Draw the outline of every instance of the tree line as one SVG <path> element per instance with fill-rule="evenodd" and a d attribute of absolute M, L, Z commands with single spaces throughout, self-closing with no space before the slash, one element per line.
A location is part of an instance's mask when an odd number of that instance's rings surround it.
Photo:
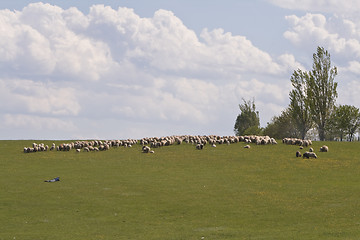
<path fill-rule="evenodd" d="M 313 55 L 313 63 L 311 71 L 304 71 L 300 69 L 295 70 L 290 78 L 292 89 L 289 94 L 289 104 L 285 110 L 283 110 L 279 116 L 274 116 L 264 129 L 260 127 L 259 111 L 256 111 L 255 100 L 247 100 L 243 99 L 243 103 L 239 104 L 240 112 L 236 119 L 234 127 L 234 131 L 236 135 L 264 134 L 277 138 L 294 137 L 303 139 L 308 138 L 312 133 L 316 133 L 319 140 L 332 140 L 337 139 L 342 140 L 346 138 L 352 141 L 356 132 L 360 130 L 360 113 L 359 108 L 351 105 L 339 105 L 335 103 L 338 96 L 337 89 L 338 84 L 334 80 L 337 75 L 337 67 L 331 65 L 330 53 L 322 47 L 317 47 L 316 51 Z"/>

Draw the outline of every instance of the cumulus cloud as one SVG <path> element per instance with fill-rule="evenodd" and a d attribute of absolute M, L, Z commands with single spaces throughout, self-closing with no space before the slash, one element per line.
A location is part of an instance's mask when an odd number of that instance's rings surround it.
<path fill-rule="evenodd" d="M 294 15 L 286 16 L 286 19 L 290 25 L 290 29 L 284 33 L 284 37 L 297 46 L 304 47 L 312 47 L 314 50 L 317 44 L 326 48 L 331 52 L 335 53 L 339 56 L 346 57 L 344 58 L 360 57 L 360 37 L 357 30 L 357 25 L 352 21 L 335 17 L 328 19 L 322 14 L 315 14 L 307 13 L 305 16 L 299 17 Z"/>
<path fill-rule="evenodd" d="M 146 18 L 140 17 L 131 9 L 121 7 L 117 9 L 102 5 L 93 5 L 87 15 L 74 8 L 64 9 L 49 4 L 33 3 L 18 11 L 0 10 L 0 118 L 4 120 L 9 129 L 42 123 L 41 131 L 58 131 L 62 127 L 69 126 L 68 136 L 113 136 L 141 137 L 141 132 L 154 135 L 179 133 L 187 130 L 192 133 L 205 133 L 231 134 L 234 121 L 238 112 L 237 106 L 242 98 L 249 99 L 255 97 L 260 112 L 266 112 L 263 116 L 268 121 L 281 107 L 287 104 L 289 77 L 294 69 L 303 67 L 290 52 L 275 57 L 256 46 L 244 36 L 235 35 L 222 29 L 204 29 L 199 36 L 186 26 L 173 12 L 159 9 L 152 17 Z M 288 18 L 292 27 L 285 36 L 294 43 L 302 41 L 305 27 L 311 23 L 314 27 L 311 33 L 315 38 L 318 30 L 327 33 L 331 41 L 340 41 L 325 19 L 320 16 L 308 16 L 306 20 L 293 16 Z M 349 21 L 344 23 L 347 27 L 347 33 L 356 40 L 356 26 Z M 346 47 L 350 49 L 356 48 L 356 41 L 352 45 L 349 37 L 345 43 Z M 129 136 L 132 132 L 140 135 Z M 60 128 L 50 128 L 55 125 Z"/>
<path fill-rule="evenodd" d="M 0 100 L 2 103 L 0 106 L 0 111 L 9 111 L 17 113 L 25 112 L 38 114 L 53 115 L 73 116 L 78 114 L 81 108 L 76 98 L 75 89 L 68 87 L 56 87 L 51 84 L 46 84 L 23 79 L 0 79 Z"/>

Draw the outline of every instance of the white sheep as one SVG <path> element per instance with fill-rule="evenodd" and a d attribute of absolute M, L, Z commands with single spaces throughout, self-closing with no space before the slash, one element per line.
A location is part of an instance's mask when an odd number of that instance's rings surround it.
<path fill-rule="evenodd" d="M 149 153 L 151 150 L 149 146 L 143 146 L 142 148 L 142 152 L 145 153 Z"/>
<path fill-rule="evenodd" d="M 197 144 L 196 147 L 196 149 L 201 150 L 204 148 L 204 144 Z"/>
<path fill-rule="evenodd" d="M 306 159 L 313 158 L 317 158 L 317 155 L 313 152 L 306 152 L 303 154 L 303 158 L 308 158 Z"/>
<path fill-rule="evenodd" d="M 328 146 L 324 145 L 320 148 L 320 152 L 328 152 L 329 148 L 328 150 Z"/>

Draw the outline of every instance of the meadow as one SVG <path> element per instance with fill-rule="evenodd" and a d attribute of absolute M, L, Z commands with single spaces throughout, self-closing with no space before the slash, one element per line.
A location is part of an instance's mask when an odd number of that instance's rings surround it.
<path fill-rule="evenodd" d="M 30 146 L 33 141 L 0 141 L 0 240 L 38 240 L 47 239 L 58 240 L 139 239 L 175 239 L 321 239 L 360 239 L 360 142 L 314 142 L 312 146 L 318 155 L 317 159 L 296 158 L 295 153 L 300 147 L 282 144 L 258 146 L 251 144 L 251 149 L 243 149 L 245 143 L 218 145 L 215 149 L 207 145 L 203 150 L 196 150 L 194 145 L 186 144 L 156 148 L 154 154 L 141 154 L 141 146 L 113 148 L 103 152 L 62 152 L 52 151 L 26 154 L 22 152 L 24 146 Z M 319 149 L 324 144 L 329 145 L 329 152 L 320 154 Z M 48 183 L 43 181 L 60 176 L 60 182 Z M 52 141 L 36 141 L 51 145 Z"/>

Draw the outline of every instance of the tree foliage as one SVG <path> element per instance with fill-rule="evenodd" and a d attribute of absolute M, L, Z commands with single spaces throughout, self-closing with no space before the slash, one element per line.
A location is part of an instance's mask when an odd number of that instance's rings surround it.
<path fill-rule="evenodd" d="M 300 137 L 304 138 L 307 132 L 314 126 L 318 132 L 320 140 L 325 140 L 325 136 L 328 131 L 330 122 L 330 118 L 334 108 L 337 96 L 337 82 L 333 81 L 337 73 L 337 68 L 331 66 L 330 53 L 322 47 L 318 47 L 316 53 L 313 54 L 313 63 L 312 70 L 308 72 L 304 72 L 299 69 L 293 73 L 290 79 L 293 87 L 289 94 L 290 102 L 289 109 L 293 122 L 300 133 Z"/>
<path fill-rule="evenodd" d="M 319 140 L 325 140 L 325 136 L 327 125 L 329 122 L 330 117 L 334 108 L 337 96 L 337 82 L 334 81 L 334 79 L 337 74 L 337 68 L 331 66 L 330 53 L 322 47 L 318 47 L 317 52 L 313 54 L 313 68 L 309 73 L 309 77 L 306 82 L 307 88 L 307 98 L 309 102 L 310 110 L 313 120 L 319 133 Z"/>
<path fill-rule="evenodd" d="M 241 112 L 237 117 L 236 120 L 234 127 L 234 131 L 236 135 L 254 134 L 258 134 L 261 130 L 260 127 L 260 123 L 259 112 L 256 111 L 255 103 L 254 98 L 251 102 L 251 100 L 247 101 L 244 99 L 242 99 L 244 103 L 243 104 L 239 104 L 239 108 Z"/>
<path fill-rule="evenodd" d="M 290 102 L 289 106 L 288 113 L 292 119 L 291 123 L 293 123 L 299 132 L 300 138 L 304 139 L 306 134 L 311 127 L 313 122 L 311 113 L 309 100 L 307 96 L 308 87 L 307 82 L 309 78 L 309 74 L 299 69 L 296 71 L 294 71 L 290 79 L 293 87 L 289 94 Z"/>
<path fill-rule="evenodd" d="M 359 128 L 360 126 L 360 113 L 359 109 L 354 106 L 346 105 L 341 105 L 336 107 L 332 115 L 331 116 L 330 127 L 332 131 L 339 136 L 341 141 L 342 141 L 345 136 L 349 137 L 350 141 L 352 140 L 355 133 Z"/>
<path fill-rule="evenodd" d="M 274 116 L 271 120 L 271 122 L 267 124 L 266 128 L 264 130 L 264 135 L 267 135 L 278 139 L 282 139 L 286 137 L 294 137 L 298 138 L 300 134 L 293 121 L 289 108 L 285 110 L 278 116 Z"/>

